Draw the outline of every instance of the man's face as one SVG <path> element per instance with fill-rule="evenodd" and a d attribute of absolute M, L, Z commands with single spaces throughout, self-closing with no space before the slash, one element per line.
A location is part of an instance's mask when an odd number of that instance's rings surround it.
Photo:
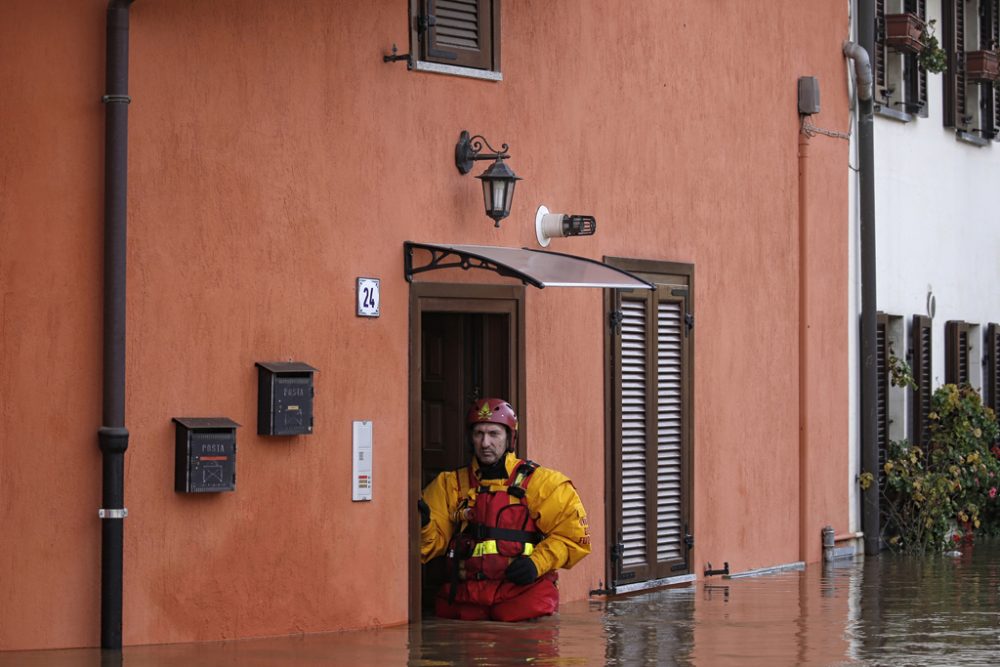
<path fill-rule="evenodd" d="M 501 460 L 507 448 L 507 431 L 505 427 L 499 424 L 486 422 L 475 424 L 472 429 L 472 438 L 475 454 L 481 465 L 490 466 Z"/>

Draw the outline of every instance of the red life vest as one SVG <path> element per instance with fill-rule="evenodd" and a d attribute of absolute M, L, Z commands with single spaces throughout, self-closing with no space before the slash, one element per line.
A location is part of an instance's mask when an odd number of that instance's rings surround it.
<path fill-rule="evenodd" d="M 455 519 L 466 522 L 464 528 L 454 536 L 447 553 L 453 580 L 478 581 L 489 580 L 496 581 L 503 580 L 505 571 L 513 557 L 531 554 L 534 545 L 545 537 L 538 530 L 527 505 L 523 501 L 525 489 L 538 465 L 530 461 L 517 460 L 505 485 L 478 484 L 471 467 L 467 467 L 466 480 L 459 472 L 459 494 L 461 498 Z M 468 492 L 475 488 L 475 493 Z"/>

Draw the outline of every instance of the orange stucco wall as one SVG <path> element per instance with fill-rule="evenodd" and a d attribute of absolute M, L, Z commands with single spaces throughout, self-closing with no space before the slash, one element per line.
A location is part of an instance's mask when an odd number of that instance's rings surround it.
<path fill-rule="evenodd" d="M 605 255 L 692 262 L 696 277 L 694 569 L 728 560 L 735 571 L 819 557 L 819 527 L 847 528 L 847 143 L 826 136 L 811 139 L 805 205 L 800 211 L 796 78 L 817 75 L 824 95 L 817 125 L 845 131 L 848 117 L 841 43 L 847 30 L 846 3 L 779 0 L 767 3 L 607 3 L 520 0 L 503 7 L 503 83 L 407 71 L 405 64 L 382 64 L 381 53 L 407 40 L 406 2 L 305 3 L 282 0 L 138 0 L 132 8 L 129 192 L 126 506 L 124 639 L 129 644 L 258 636 L 396 624 L 407 619 L 408 286 L 402 275 L 402 242 L 407 239 L 534 247 L 535 207 L 596 215 L 600 229 L 594 238 L 555 240 L 551 249 L 598 258 Z M 0 439 L 0 524 L 9 538 L 0 542 L 0 649 L 95 645 L 98 640 L 101 375 L 104 1 L 9 1 L 0 28 L 0 224 Z M 563 599 L 581 599 L 604 578 L 604 327 L 600 291 L 546 289 L 527 292 L 527 403 L 532 458 L 570 474 L 592 514 L 595 553 L 562 578 Z M 173 492 L 173 416 L 217 416 L 240 422 L 237 493 L 188 498 Z M 279 440 L 256 437 L 256 360 L 302 360 L 319 367 L 313 436 Z M 479 182 L 453 168 L 454 143 L 463 128 L 511 146 L 511 166 L 520 176 L 511 217 L 497 231 L 482 213 Z M 374 501 L 350 502 L 351 420 L 374 420 Z M 382 317 L 355 318 L 355 277 L 382 279 Z M 800 255 L 799 228 L 804 218 L 808 237 Z"/>

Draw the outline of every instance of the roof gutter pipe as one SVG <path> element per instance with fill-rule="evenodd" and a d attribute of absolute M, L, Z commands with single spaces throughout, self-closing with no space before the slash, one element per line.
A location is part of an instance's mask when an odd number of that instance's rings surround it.
<path fill-rule="evenodd" d="M 857 29 L 859 43 L 846 42 L 843 49 L 845 56 L 854 61 L 858 102 L 858 147 L 860 218 L 861 319 L 860 352 L 861 470 L 872 474 L 874 480 L 878 479 L 877 389 L 876 284 L 875 209 L 872 74 L 869 56 L 875 45 L 875 0 L 858 0 Z M 879 489 L 875 482 L 862 492 L 862 522 L 866 555 L 876 555 L 879 551 L 880 526 Z"/>
<path fill-rule="evenodd" d="M 103 470 L 102 507 L 99 512 L 102 522 L 101 589 L 101 645 L 103 649 L 120 650 L 122 646 L 122 608 L 123 522 L 127 512 L 124 505 L 124 455 L 128 445 L 129 433 L 125 427 L 126 221 L 127 188 L 128 84 L 129 10 L 133 0 L 110 0 L 107 11 L 106 64 L 106 93 L 102 99 L 106 112 L 105 167 L 105 225 L 104 258 L 102 422 L 98 435 Z"/>

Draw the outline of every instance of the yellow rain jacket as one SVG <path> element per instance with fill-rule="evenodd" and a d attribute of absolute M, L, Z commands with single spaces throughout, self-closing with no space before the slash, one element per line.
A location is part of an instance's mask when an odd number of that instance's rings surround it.
<path fill-rule="evenodd" d="M 545 536 L 533 549 L 530 555 L 539 577 L 558 568 L 571 568 L 591 551 L 589 528 L 585 510 L 575 488 L 568 477 L 552 469 L 538 467 L 532 474 L 523 499 L 537 527 Z M 474 480 L 478 480 L 465 494 L 465 499 L 460 497 L 460 476 L 467 477 L 467 468 L 440 473 L 423 491 L 422 497 L 430 508 L 430 521 L 421 531 L 421 559 L 424 563 L 444 553 L 456 529 L 462 530 L 466 525 L 461 516 L 456 516 L 461 500 L 474 500 L 479 485 L 492 483 L 502 485 L 508 480 L 479 480 L 479 463 L 474 459 L 471 465 Z M 505 464 L 508 479 L 520 459 L 510 453 L 506 453 Z M 466 480 L 461 485 L 463 489 L 469 485 Z"/>

